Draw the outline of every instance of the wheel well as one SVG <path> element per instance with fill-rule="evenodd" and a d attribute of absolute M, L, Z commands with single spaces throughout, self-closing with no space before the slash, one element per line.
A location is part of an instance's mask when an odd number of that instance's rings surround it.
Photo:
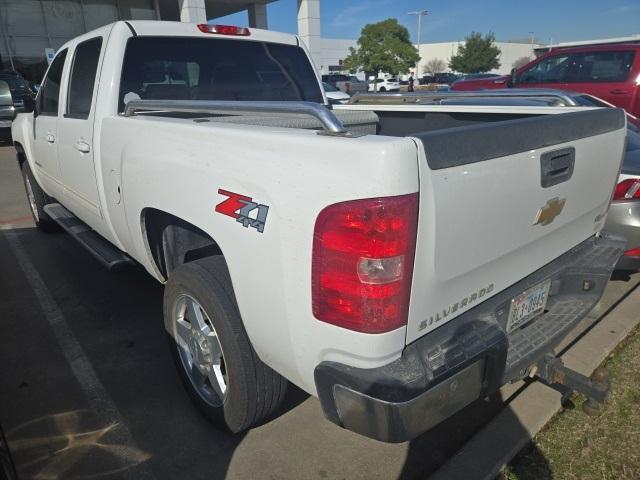
<path fill-rule="evenodd" d="M 143 230 L 146 234 L 147 244 L 156 266 L 165 278 L 176 268 L 186 263 L 206 257 L 223 254 L 215 240 L 201 229 L 175 216 L 154 208 L 146 208 L 142 214 Z"/>

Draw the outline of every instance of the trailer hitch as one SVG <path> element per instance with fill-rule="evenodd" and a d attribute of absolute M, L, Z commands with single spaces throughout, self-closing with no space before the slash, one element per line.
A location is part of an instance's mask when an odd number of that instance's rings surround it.
<path fill-rule="evenodd" d="M 602 406 L 606 399 L 610 388 L 610 382 L 607 372 L 602 367 L 595 370 L 591 377 L 587 377 L 577 372 L 566 367 L 560 358 L 555 357 L 551 354 L 547 354 L 537 363 L 536 368 L 533 373 L 535 378 L 541 381 L 548 386 L 558 391 L 562 394 L 563 401 L 567 400 L 573 392 L 581 393 L 588 398 L 583 404 L 582 409 L 587 415 L 595 416 L 601 413 Z"/>

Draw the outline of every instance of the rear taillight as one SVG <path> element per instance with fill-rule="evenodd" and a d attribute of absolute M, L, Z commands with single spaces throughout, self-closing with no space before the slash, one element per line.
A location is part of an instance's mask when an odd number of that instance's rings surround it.
<path fill-rule="evenodd" d="M 323 209 L 316 221 L 314 235 L 312 269 L 312 292 L 313 314 L 317 319 L 352 330 L 368 333 L 378 333 L 390 331 L 405 325 L 407 321 L 416 241 L 418 209 L 418 193 L 408 195 L 349 201 L 335 204 Z"/>
<path fill-rule="evenodd" d="M 624 252 L 625 257 L 626 256 L 633 257 L 640 257 L 640 248 L 633 248 L 635 249 L 628 250 Z"/>
<path fill-rule="evenodd" d="M 250 31 L 248 28 L 228 25 L 204 24 L 198 24 L 197 27 L 201 32 L 214 34 L 236 36 L 250 36 Z"/>
<path fill-rule="evenodd" d="M 627 179 L 617 184 L 614 191 L 613 200 L 619 200 L 640 199 L 640 179 Z"/>

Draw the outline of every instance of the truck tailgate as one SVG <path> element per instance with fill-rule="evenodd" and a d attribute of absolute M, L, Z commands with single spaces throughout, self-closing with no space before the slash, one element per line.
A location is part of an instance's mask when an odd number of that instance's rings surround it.
<path fill-rule="evenodd" d="M 420 150 L 420 209 L 412 294 L 406 342 L 411 342 L 537 270 L 599 231 L 603 225 L 624 150 L 626 130 L 624 111 L 616 109 L 591 109 L 586 111 L 535 117 L 496 123 L 467 126 L 413 135 Z"/>

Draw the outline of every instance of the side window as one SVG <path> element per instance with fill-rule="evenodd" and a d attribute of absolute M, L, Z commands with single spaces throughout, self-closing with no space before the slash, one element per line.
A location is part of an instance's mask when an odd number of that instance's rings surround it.
<path fill-rule="evenodd" d="M 91 107 L 99 58 L 102 44 L 102 37 L 97 37 L 78 44 L 74 55 L 68 96 L 67 116 L 75 118 L 88 118 Z"/>
<path fill-rule="evenodd" d="M 54 59 L 48 71 L 38 96 L 37 109 L 39 115 L 51 115 L 56 116 L 58 113 L 58 108 L 61 82 L 63 69 L 66 57 L 67 50 L 62 50 Z"/>
<path fill-rule="evenodd" d="M 623 82 L 627 80 L 630 74 L 634 59 L 634 51 L 600 51 L 598 52 L 587 52 L 576 56 L 569 80 L 569 82 Z"/>
<path fill-rule="evenodd" d="M 565 77 L 570 65 L 570 56 L 566 55 L 559 55 L 546 58 L 522 73 L 518 82 L 523 84 L 532 83 L 561 83 L 565 81 Z"/>

